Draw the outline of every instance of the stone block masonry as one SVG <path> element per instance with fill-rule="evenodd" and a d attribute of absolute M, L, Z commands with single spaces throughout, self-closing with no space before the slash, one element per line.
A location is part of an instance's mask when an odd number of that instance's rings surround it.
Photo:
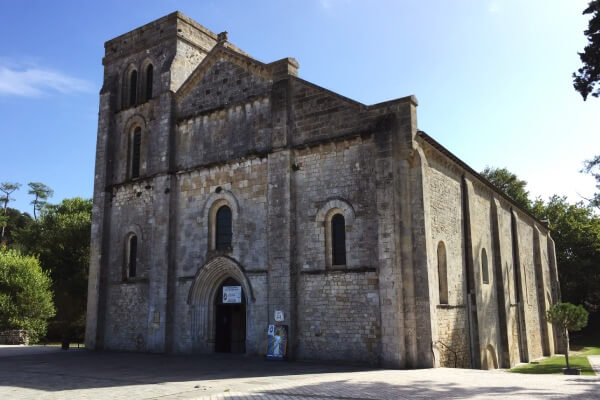
<path fill-rule="evenodd" d="M 374 105 L 364 105 L 299 78 L 299 63 L 291 57 L 264 64 L 230 43 L 226 33 L 215 34 L 178 11 L 106 42 L 97 139 L 86 339 L 87 348 L 153 352 L 198 353 L 237 352 L 264 357 L 269 325 L 287 325 L 289 335 L 286 350 L 288 358 L 358 362 L 401 368 L 450 366 L 494 369 L 555 352 L 553 329 L 539 317 L 559 297 L 553 243 L 545 226 L 519 207 L 417 127 L 417 101 L 413 95 Z M 223 296 L 224 287 L 241 297 L 234 304 Z"/>

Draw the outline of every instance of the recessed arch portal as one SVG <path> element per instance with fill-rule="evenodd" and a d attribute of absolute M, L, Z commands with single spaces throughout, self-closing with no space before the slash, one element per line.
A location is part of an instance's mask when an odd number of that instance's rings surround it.
<path fill-rule="evenodd" d="M 246 316 L 255 301 L 251 285 L 240 265 L 230 257 L 218 256 L 209 261 L 198 270 L 190 289 L 188 297 L 191 313 L 191 333 L 194 351 L 201 352 L 211 352 L 215 350 L 216 312 L 216 296 L 226 281 L 233 280 L 239 283 L 242 288 L 243 302 L 245 302 L 245 310 Z"/>

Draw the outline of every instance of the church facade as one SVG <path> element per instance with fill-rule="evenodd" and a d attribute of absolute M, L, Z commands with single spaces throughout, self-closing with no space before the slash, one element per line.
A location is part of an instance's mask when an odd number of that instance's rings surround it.
<path fill-rule="evenodd" d="M 86 341 L 87 348 L 153 352 L 204 353 L 219 351 L 265 356 L 268 325 L 286 325 L 288 333 L 286 355 L 293 359 L 353 361 L 400 368 L 437 367 L 504 368 L 554 353 L 562 342 L 544 316 L 549 306 L 560 299 L 554 245 L 547 226 L 514 203 L 417 126 L 417 99 L 412 96 L 367 106 L 298 78 L 298 63 L 292 57 L 263 64 L 228 42 L 226 33 L 215 34 L 177 11 L 105 43 L 104 82 L 101 92 L 96 157 Z"/>

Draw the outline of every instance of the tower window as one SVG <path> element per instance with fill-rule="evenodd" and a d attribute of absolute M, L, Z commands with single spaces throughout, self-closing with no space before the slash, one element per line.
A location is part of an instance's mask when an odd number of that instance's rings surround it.
<path fill-rule="evenodd" d="M 128 256 L 127 275 L 129 278 L 133 278 L 136 276 L 137 258 L 137 236 L 134 234 L 129 237 L 128 244 Z"/>
<path fill-rule="evenodd" d="M 135 70 L 131 72 L 129 86 L 129 105 L 132 106 L 136 105 L 137 101 L 137 71 Z"/>
<path fill-rule="evenodd" d="M 346 265 L 345 231 L 345 220 L 343 214 L 335 214 L 331 220 L 332 246 L 332 265 Z"/>
<path fill-rule="evenodd" d="M 232 244 L 232 214 L 231 210 L 228 206 L 224 205 L 217 210 L 216 217 L 215 248 L 218 250 L 225 250 L 231 248 Z"/>
<path fill-rule="evenodd" d="M 145 99 L 146 101 L 150 100 L 153 96 L 153 65 L 149 64 L 146 69 L 146 82 Z"/>
<path fill-rule="evenodd" d="M 140 175 L 141 148 L 141 139 L 142 135 L 140 126 L 134 130 L 133 136 L 131 140 L 131 178 L 138 178 Z"/>

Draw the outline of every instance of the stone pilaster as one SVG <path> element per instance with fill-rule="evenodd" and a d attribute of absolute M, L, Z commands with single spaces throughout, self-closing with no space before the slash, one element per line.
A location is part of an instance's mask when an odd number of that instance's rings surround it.
<path fill-rule="evenodd" d="M 296 338 L 296 272 L 293 266 L 293 247 L 295 242 L 294 215 L 294 210 L 292 198 L 292 154 L 290 149 L 275 151 L 268 156 L 267 201 L 267 238 L 268 260 L 268 318 L 269 324 L 283 324 L 288 325 L 289 332 L 288 345 L 288 356 L 294 357 L 293 351 Z M 283 311 L 284 320 L 280 322 L 274 320 L 275 311 Z"/>
<path fill-rule="evenodd" d="M 110 214 L 107 210 L 110 206 L 111 198 L 106 189 L 112 164 L 110 160 L 110 143 L 111 125 L 115 95 L 110 90 L 111 80 L 105 83 L 100 95 L 99 117 L 96 150 L 93 205 L 92 213 L 90 259 L 90 263 L 88 275 L 88 290 L 85 343 L 87 348 L 94 349 L 102 349 L 102 344 L 105 317 L 104 307 L 106 286 L 105 271 L 108 258 L 107 249 Z"/>

